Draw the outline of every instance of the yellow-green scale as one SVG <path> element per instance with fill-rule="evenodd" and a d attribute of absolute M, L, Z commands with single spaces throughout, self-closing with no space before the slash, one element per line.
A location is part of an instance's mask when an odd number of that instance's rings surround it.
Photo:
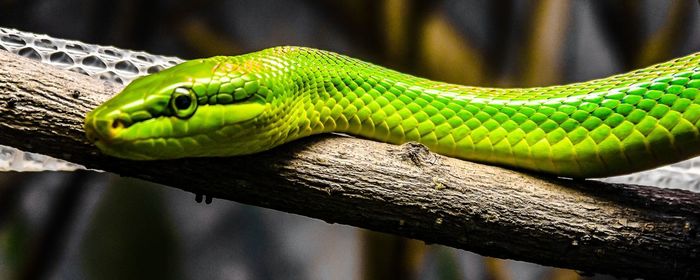
<path fill-rule="evenodd" d="M 591 177 L 618 174 L 680 160 L 700 153 L 698 128 L 700 107 L 697 96 L 700 85 L 699 56 L 693 55 L 633 72 L 604 79 L 562 86 L 516 89 L 477 88 L 436 82 L 407 75 L 332 53 L 306 49 L 295 49 L 283 52 L 284 59 L 295 67 L 286 74 L 296 76 L 298 90 L 292 92 L 303 106 L 291 106 L 287 113 L 293 115 L 296 128 L 288 136 L 292 139 L 323 132 L 342 132 L 390 143 L 421 142 L 438 153 L 470 160 L 510 166 L 573 177 Z"/>

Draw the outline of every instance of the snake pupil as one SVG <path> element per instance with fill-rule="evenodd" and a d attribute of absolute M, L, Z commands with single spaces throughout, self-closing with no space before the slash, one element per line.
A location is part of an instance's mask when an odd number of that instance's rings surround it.
<path fill-rule="evenodd" d="M 182 110 L 186 109 L 190 107 L 192 101 L 190 97 L 186 95 L 180 95 L 176 97 L 174 101 L 176 108 Z"/>

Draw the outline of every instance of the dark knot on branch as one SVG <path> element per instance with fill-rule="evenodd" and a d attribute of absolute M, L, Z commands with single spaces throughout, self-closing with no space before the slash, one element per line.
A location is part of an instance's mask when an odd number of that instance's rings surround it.
<path fill-rule="evenodd" d="M 438 157 L 433 153 L 424 145 L 417 142 L 407 142 L 399 147 L 398 154 L 401 159 L 405 161 L 411 161 L 414 165 L 419 167 L 423 166 L 434 165 L 438 162 Z"/>

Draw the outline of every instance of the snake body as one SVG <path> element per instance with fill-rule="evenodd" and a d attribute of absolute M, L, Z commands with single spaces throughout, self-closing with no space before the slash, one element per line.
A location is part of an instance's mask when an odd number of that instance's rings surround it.
<path fill-rule="evenodd" d="M 434 81 L 405 74 L 335 53 L 302 47 L 277 47 L 243 55 L 192 60 L 134 81 L 120 93 L 88 114 L 85 125 L 87 135 L 105 154 L 122 158 L 141 160 L 212 156 L 233 156 L 260 152 L 299 138 L 319 133 L 338 132 L 395 144 L 416 140 L 440 154 L 468 160 L 575 178 L 602 177 L 639 171 L 700 155 L 700 52 L 627 73 L 585 82 L 545 87 L 521 88 L 489 88 L 465 86 Z"/>

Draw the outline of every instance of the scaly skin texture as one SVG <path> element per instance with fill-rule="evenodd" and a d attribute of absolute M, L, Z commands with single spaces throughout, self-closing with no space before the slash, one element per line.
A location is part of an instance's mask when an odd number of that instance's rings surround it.
<path fill-rule="evenodd" d="M 119 94 L 87 115 L 85 126 L 87 135 L 106 154 L 123 158 L 139 160 L 210 156 L 231 156 L 256 153 L 308 135 L 329 132 L 341 132 L 389 143 L 421 142 L 437 153 L 469 160 L 576 178 L 612 176 L 650 168 L 700 155 L 700 97 L 700 53 L 608 78 L 559 86 L 509 89 L 472 87 L 432 81 L 401 73 L 331 52 L 299 47 L 277 47 L 245 55 L 192 60 L 155 74 L 135 80 Z M 192 97 L 176 105 L 176 92 Z"/>

